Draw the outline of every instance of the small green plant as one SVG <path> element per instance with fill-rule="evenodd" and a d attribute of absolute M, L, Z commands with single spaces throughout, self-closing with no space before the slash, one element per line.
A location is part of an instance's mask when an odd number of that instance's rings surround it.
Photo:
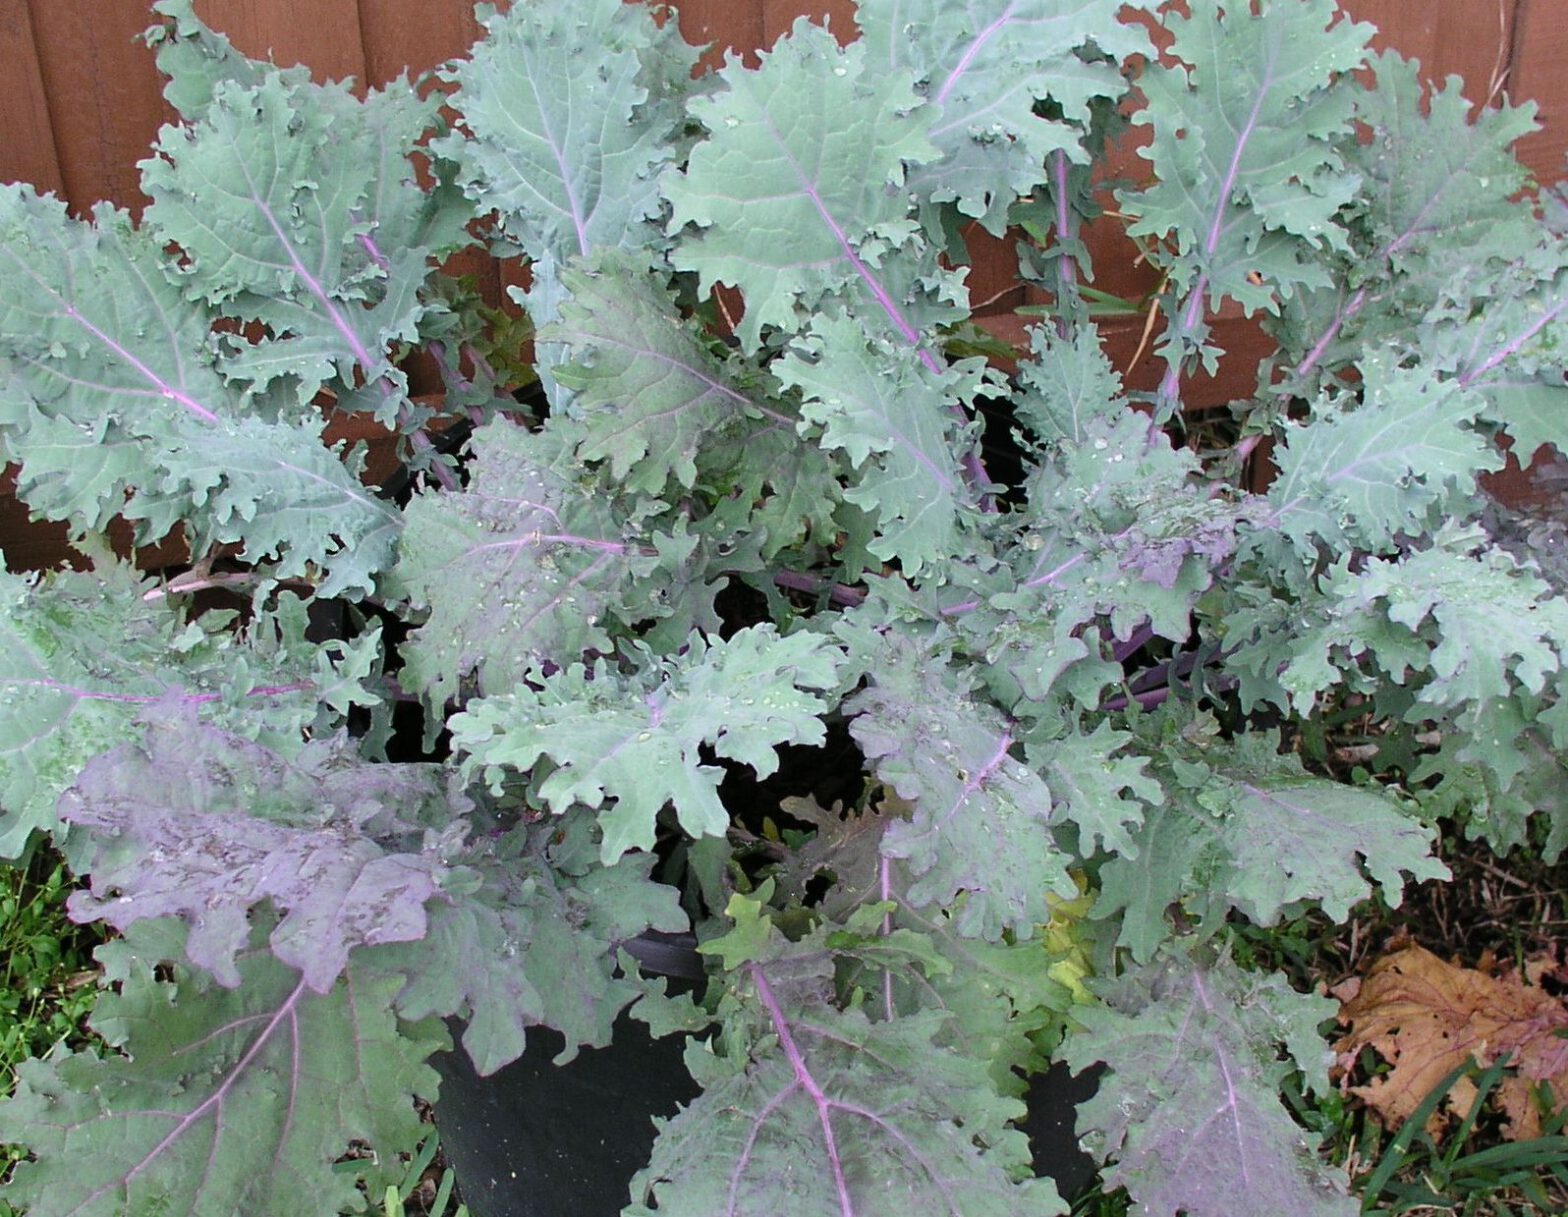
<path fill-rule="evenodd" d="M 410 1160 L 401 1180 L 387 1185 L 384 1193 L 380 1198 L 380 1217 L 468 1217 L 467 1206 L 459 1204 L 451 1210 L 456 1179 L 450 1168 L 442 1169 L 433 1191 L 429 1190 L 427 1176 L 435 1160 L 439 1144 L 439 1135 L 431 1133 Z"/>
<path fill-rule="evenodd" d="M 11 865 L 0 866 L 0 1094 L 9 1093 L 19 1063 L 31 1056 L 43 1056 L 60 1043 L 73 1047 L 87 1041 L 83 1023 L 96 998 L 96 966 L 90 954 L 103 937 L 95 926 L 73 923 L 67 915 L 66 900 L 73 887 L 62 858 L 42 845 Z"/>
<path fill-rule="evenodd" d="M 58 1046 L 77 1049 L 91 1040 L 84 1024 L 96 998 L 96 968 L 90 952 L 103 938 L 96 926 L 72 923 L 66 912 L 66 899 L 72 888 L 63 859 L 41 844 L 13 863 L 0 865 L 0 1098 L 10 1093 L 21 1061 L 47 1055 Z M 22 1151 L 7 1146 L 0 1179 L 7 1177 Z M 12 1211 L 0 1201 L 0 1215 Z"/>
<path fill-rule="evenodd" d="M 1484 1069 L 1471 1062 L 1457 1067 L 1441 1081 L 1377 1154 L 1376 1165 L 1358 1183 L 1364 1214 L 1386 1214 L 1390 1217 L 1412 1212 L 1442 1212 L 1461 1217 L 1519 1212 L 1545 1215 L 1561 1213 L 1568 1194 L 1568 1106 L 1559 1109 L 1543 1119 L 1543 1135 L 1528 1140 L 1503 1142 L 1478 1149 L 1470 1148 L 1478 1118 L 1509 1067 L 1506 1054 Z M 1427 1124 L 1459 1079 L 1468 1078 L 1475 1087 L 1472 1103 L 1456 1127 L 1444 1129 L 1441 1137 L 1433 1137 Z M 1507 1204 L 1518 1203 L 1521 1207 L 1510 1211 Z"/>

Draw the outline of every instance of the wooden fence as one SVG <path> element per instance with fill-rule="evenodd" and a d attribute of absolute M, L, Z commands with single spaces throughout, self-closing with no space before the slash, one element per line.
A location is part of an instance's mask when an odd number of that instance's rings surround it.
<path fill-rule="evenodd" d="M 141 202 L 136 165 L 170 115 L 150 53 L 137 36 L 151 22 L 147 0 L 0 0 L 0 63 L 6 66 L 7 86 L 0 94 L 0 181 L 24 180 L 61 194 L 79 214 L 101 198 L 134 208 Z M 1340 0 L 1347 13 L 1380 26 L 1380 43 L 1420 59 L 1431 77 L 1462 74 L 1473 99 L 1504 89 L 1513 100 L 1535 99 L 1545 129 L 1523 141 L 1522 158 L 1546 182 L 1564 176 L 1568 121 L 1568 0 Z M 464 51 L 478 34 L 470 0 L 198 0 L 197 11 L 249 54 L 286 64 L 307 63 L 321 79 L 353 76 L 371 84 L 386 82 L 406 69 L 420 72 Z M 853 6 L 846 0 L 685 0 L 677 6 L 688 39 L 744 50 L 769 45 L 799 15 L 829 15 L 834 30 L 851 30 Z"/>
<path fill-rule="evenodd" d="M 80 215 L 102 199 L 138 211 L 142 203 L 137 165 L 172 112 L 164 101 L 152 54 L 138 35 L 151 23 L 150 0 L 0 0 L 0 59 L 8 78 L 0 100 L 0 181 L 24 180 L 60 195 Z M 1470 99 L 1535 100 L 1543 129 L 1521 142 L 1520 156 L 1542 182 L 1564 177 L 1568 115 L 1568 0 L 1338 0 L 1348 15 L 1379 26 L 1377 44 L 1419 59 L 1428 78 L 1462 75 Z M 197 12 L 250 56 L 273 58 L 279 65 L 307 64 L 319 79 L 352 77 L 372 85 L 426 70 L 464 52 L 479 34 L 471 0 L 196 0 Z M 852 0 L 680 0 L 680 24 L 690 42 L 711 44 L 714 60 L 728 47 L 747 52 L 770 45 L 799 15 L 827 21 L 842 37 L 854 30 Z M 1215 378 L 1196 378 L 1183 392 L 1189 407 L 1216 404 L 1246 394 L 1266 343 L 1254 326 L 1223 316 L 1216 322 L 1217 340 L 1228 353 Z M 992 329 L 1015 341 L 1020 327 L 1011 311 L 1022 299 L 992 290 L 1014 281 L 1006 246 L 995 243 L 979 252 L 970 280 L 973 300 L 995 296 L 986 310 Z M 1096 251 L 1097 286 L 1130 295 L 1147 288 L 1133 259 L 1114 246 Z M 28 559 L 11 552 L 30 529 L 0 480 L 0 531 L 11 565 L 45 564 L 57 558 L 58 540 Z M 1151 354 L 1123 368 L 1129 388 L 1151 389 L 1163 367 Z M 481 258 L 475 262 L 490 295 L 500 298 L 504 272 Z M 1136 348 L 1138 333 L 1106 334 L 1113 351 Z"/>

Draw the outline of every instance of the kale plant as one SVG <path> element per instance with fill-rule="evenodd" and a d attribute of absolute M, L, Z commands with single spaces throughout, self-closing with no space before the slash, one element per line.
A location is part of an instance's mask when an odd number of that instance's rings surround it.
<path fill-rule="evenodd" d="M 7 1193 L 36 1216 L 362 1212 L 415 1141 L 449 1018 L 481 1073 L 515 1060 L 535 1027 L 601 1046 L 624 1011 L 688 1042 L 699 1097 L 664 1124 L 625 1211 L 666 1217 L 1064 1214 L 1018 1128 L 1027 1076 L 1055 1060 L 1106 1071 L 1077 1128 L 1142 1213 L 1352 1215 L 1358 1208 L 1281 1097 L 1326 1086 L 1325 999 L 1231 961 L 1228 927 L 1351 907 L 1445 872 L 1431 853 L 1442 816 L 1498 846 L 1568 843 L 1567 609 L 1558 575 L 1493 540 L 1479 475 L 1562 440 L 1568 330 L 1568 206 L 1533 185 L 1508 149 L 1533 124 L 1529 108 L 1473 109 L 1454 81 L 1433 90 L 1327 0 L 1193 1 L 1186 17 L 1146 0 L 864 0 L 853 43 L 801 21 L 759 59 L 700 74 L 670 15 L 612 0 L 519 0 L 431 90 L 404 80 L 364 93 L 241 57 L 181 0 L 159 0 L 152 39 L 178 114 L 144 163 L 141 220 L 104 205 L 85 221 L 23 184 L 0 189 L 0 442 L 35 517 L 68 522 L 88 568 L 1 580 L 0 852 L 48 833 L 90 883 L 72 913 L 114 927 L 93 1025 L 108 1047 L 25 1064 L 0 1134 L 31 1149 Z M 1164 382 L 1150 395 L 1125 393 L 1096 332 L 1081 225 L 1105 203 L 1094 173 L 1120 115 L 1148 128 L 1147 180 L 1116 189 L 1114 210 L 1162 273 Z M 1043 234 L 1020 261 L 1052 302 L 1011 378 L 975 358 L 964 232 Z M 1183 386 L 1217 355 L 1210 323 L 1227 306 L 1260 318 L 1279 344 L 1227 431 L 1189 439 Z M 520 397 L 516 321 L 485 309 L 440 267 L 471 245 L 525 260 L 536 398 Z M 1351 705 L 1373 726 L 1378 754 L 1354 782 L 1302 764 L 1302 725 Z M 675 998 L 624 949 L 642 933 L 692 930 L 711 969 L 707 992 Z M 361 449 L 323 441 L 326 426 L 359 415 L 391 431 L 411 492 L 371 484 Z M 190 569 L 148 579 L 102 540 L 113 517 L 189 548 Z M 827 807 L 779 765 L 850 754 L 854 795 Z M 439 368 L 444 395 L 412 393 L 413 357 Z M 1263 493 L 1242 475 L 1267 453 L 1275 474 Z M 1008 421 L 982 436 L 982 398 Z"/>

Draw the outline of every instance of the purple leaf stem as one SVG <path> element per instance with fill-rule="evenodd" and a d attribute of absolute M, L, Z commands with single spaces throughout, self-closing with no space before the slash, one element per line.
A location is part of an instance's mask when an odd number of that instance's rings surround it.
<path fill-rule="evenodd" d="M 79 310 L 20 258 L 7 249 L 12 262 L 43 292 L 58 302 L 65 316 L 76 323 L 95 339 L 105 346 L 151 384 L 161 396 L 183 406 L 202 421 L 210 425 L 219 424 L 219 416 L 185 392 L 166 381 L 127 349 L 81 314 Z"/>
<path fill-rule="evenodd" d="M 773 582 L 781 588 L 813 594 L 827 593 L 830 602 L 846 607 L 855 607 L 866 599 L 866 591 L 830 582 L 816 577 L 793 571 L 778 571 L 773 574 Z"/>
<path fill-rule="evenodd" d="M 1367 301 L 1367 289 L 1363 286 L 1338 311 L 1328 327 L 1294 371 L 1294 378 L 1298 381 L 1312 371 L 1345 324 L 1357 315 Z"/>
<path fill-rule="evenodd" d="M 1162 418 L 1175 407 L 1179 386 L 1182 364 L 1185 358 L 1185 352 L 1178 352 L 1168 362 L 1158 390 L 1159 407 L 1157 414 Z M 1190 334 L 1203 315 L 1203 301 L 1208 282 L 1207 275 L 1200 274 L 1182 312 L 1182 334 Z"/>
<path fill-rule="evenodd" d="M 1136 628 L 1126 641 L 1113 641 L 1112 650 L 1114 661 L 1121 664 L 1154 638 L 1154 632 L 1151 626 L 1145 625 Z"/>
<path fill-rule="evenodd" d="M 935 104 L 943 105 L 958 80 L 969 68 L 982 49 L 1012 18 L 1016 9 L 1016 0 L 1012 0 L 1001 14 L 989 25 L 977 34 L 952 70 L 935 96 Z"/>
<path fill-rule="evenodd" d="M 1244 1105 L 1232 1075 L 1226 1051 L 1216 1051 L 1213 1057 L 1224 1079 L 1226 1102 L 1216 1116 L 1227 1117 L 1232 1129 L 1230 1140 L 1245 1151 L 1249 1143 L 1247 1123 L 1249 1118 L 1243 1114 Z M 1206 991 L 1201 972 L 1194 968 L 1191 976 L 1199 1001 L 1207 1013 L 1214 1015 L 1215 1006 Z M 1250 1186 L 1253 1172 L 1249 1167 L 1246 1152 L 1237 1155 L 1236 1166 L 1241 1180 Z"/>
<path fill-rule="evenodd" d="M 183 406 L 202 421 L 210 425 L 216 425 L 220 421 L 217 415 L 185 392 L 166 381 L 128 350 L 82 315 L 73 305 L 65 304 L 63 314 L 78 324 L 152 384 L 161 396 Z"/>
<path fill-rule="evenodd" d="M 1057 239 L 1063 242 L 1075 236 L 1068 194 L 1069 165 L 1064 150 L 1058 149 L 1051 160 L 1057 217 Z M 1066 252 L 1056 261 L 1059 279 L 1056 326 L 1059 337 L 1066 338 L 1068 334 L 1068 322 L 1062 307 L 1063 297 L 1076 289 L 1077 281 L 1076 263 Z"/>
<path fill-rule="evenodd" d="M 463 343 L 460 349 L 460 355 L 466 356 L 478 374 L 485 378 L 490 385 L 499 385 L 500 378 L 485 356 L 471 343 Z M 502 393 L 497 395 L 497 400 L 505 403 L 505 408 L 515 409 L 519 406 L 508 394 Z M 478 424 L 484 421 L 482 410 L 478 407 L 470 407 L 469 412 L 471 421 Z"/>
<path fill-rule="evenodd" d="M 1457 378 L 1461 388 L 1469 388 L 1473 382 L 1515 354 L 1532 338 L 1549 324 L 1568 307 L 1568 296 L 1564 296 L 1551 308 L 1547 310 L 1524 332 L 1506 344 L 1482 364 Z"/>
<path fill-rule="evenodd" d="M 34 680 L 15 680 L 2 682 L 9 686 L 41 688 L 71 696 L 81 700 L 143 705 L 153 704 L 164 700 L 167 694 L 151 695 L 121 694 L 79 688 L 53 679 L 42 678 Z M 297 682 L 284 685 L 259 686 L 248 691 L 247 697 L 269 697 L 311 690 L 316 687 L 310 682 Z M 177 700 L 191 704 L 206 704 L 220 699 L 223 694 L 215 693 L 181 694 Z"/>
<path fill-rule="evenodd" d="M 215 1141 L 224 1133 L 223 1108 L 230 1091 L 277 1032 L 286 1025 L 293 1035 L 296 1045 L 296 1068 L 299 1031 L 296 1008 L 308 989 L 302 978 L 272 1015 L 245 1053 L 230 1069 L 213 1093 L 177 1120 L 169 1132 L 120 1178 L 108 1183 L 86 1198 L 76 1211 L 86 1210 L 113 1187 L 127 1185 L 146 1169 L 171 1145 L 215 1109 Z M 300 1079 L 297 1073 L 286 1082 L 296 1092 Z M 289 1106 L 291 1110 L 297 1094 L 290 1093 Z"/>
<path fill-rule="evenodd" d="M 358 239 L 362 247 L 374 263 L 384 272 L 390 272 L 390 262 L 369 232 L 359 234 Z M 363 222 L 363 217 L 355 213 L 354 218 Z"/>
<path fill-rule="evenodd" d="M 780 153 L 796 174 L 802 190 L 839 245 L 843 255 L 882 308 L 893 325 L 911 346 L 915 347 L 922 362 L 933 374 L 941 375 L 942 367 L 932 353 L 923 346 L 920 334 L 902 313 L 887 291 L 856 253 L 846 233 L 829 211 L 820 193 L 791 152 L 781 133 L 769 120 L 766 127 L 774 139 Z"/>
<path fill-rule="evenodd" d="M 1208 232 L 1203 243 L 1203 253 L 1206 259 L 1213 257 L 1222 234 L 1222 222 L 1240 171 L 1242 156 L 1260 118 L 1264 100 L 1270 90 L 1269 82 L 1263 81 L 1260 86 L 1250 114 L 1237 136 L 1231 160 L 1217 194 L 1217 202 Z M 1203 303 L 1208 284 L 1208 274 L 1200 273 L 1182 310 L 1182 337 L 1191 333 L 1203 315 Z M 1168 365 L 1158 391 L 1159 413 L 1163 416 L 1175 407 L 1184 353 L 1179 352 Z"/>
<path fill-rule="evenodd" d="M 1199 664 L 1199 651 L 1187 651 L 1135 674 L 1130 681 L 1130 687 L 1135 692 L 1142 692 L 1158 685 L 1170 683 L 1177 679 L 1187 677 Z"/>
<path fill-rule="evenodd" d="M 325 288 L 324 284 L 307 269 L 286 232 L 258 191 L 247 173 L 247 182 L 251 187 L 253 201 L 287 254 L 291 267 L 323 309 L 329 321 L 344 340 L 356 361 L 368 377 L 376 360 Z M 369 255 L 384 271 L 389 267 L 388 261 L 369 234 L 361 234 L 359 239 Z M 445 490 L 452 490 L 457 485 L 449 469 L 437 462 L 432 465 L 432 471 Z M 427 451 L 432 446 L 428 437 L 417 431 L 410 438 L 416 449 Z M 390 398 L 395 392 L 384 378 L 376 377 L 383 398 Z M 399 410 L 401 421 L 407 422 L 408 414 L 406 405 Z"/>
<path fill-rule="evenodd" d="M 313 293 L 332 318 L 332 323 L 348 342 L 366 375 L 370 372 L 370 353 L 339 320 L 325 296 L 307 275 L 305 280 L 311 284 Z M 361 231 L 359 243 L 367 255 L 386 275 L 392 271 L 392 265 L 372 235 Z M 431 461 L 430 472 L 444 491 L 455 491 L 459 482 L 441 461 Z M 409 441 L 420 452 L 433 452 L 435 446 L 423 429 L 409 432 Z M 398 423 L 403 427 L 408 427 L 409 411 L 408 405 L 398 406 Z M 375 381 L 381 389 L 381 398 L 392 398 L 392 387 L 382 377 Z M 430 342 L 430 350 L 434 351 L 442 343 Z M 448 370 L 443 363 L 441 370 L 443 376 Z M 437 364 L 441 364 L 441 356 L 436 356 Z M 300 260 L 293 259 L 297 268 Z"/>
<path fill-rule="evenodd" d="M 426 349 L 434 361 L 449 391 L 455 390 L 460 393 L 466 393 L 474 388 L 472 381 L 462 374 L 460 367 L 454 364 L 450 358 L 443 341 L 433 340 L 426 344 Z"/>
<path fill-rule="evenodd" d="M 374 362 L 369 351 L 328 294 L 320 280 L 309 271 L 299 256 L 288 234 L 256 187 L 247 170 L 246 180 L 252 191 L 251 199 L 286 253 L 292 269 L 323 308 L 329 321 L 342 337 L 357 361 L 367 372 Z"/>
<path fill-rule="evenodd" d="M 1084 561 L 1090 556 L 1088 550 L 1083 550 L 1052 570 L 1028 580 L 1019 585 L 1019 590 L 1036 588 L 1049 585 Z M 940 611 L 943 616 L 954 616 L 973 611 L 981 606 L 984 602 L 980 597 L 952 605 Z M 1119 540 L 1132 530 L 1130 528 L 1112 539 Z"/>
<path fill-rule="evenodd" d="M 879 858 L 879 876 L 880 898 L 885 903 L 892 901 L 891 868 L 891 860 L 884 855 Z M 890 1022 L 894 1017 L 895 1013 L 893 993 L 892 971 L 890 967 L 883 970 L 883 996 L 885 1016 Z M 893 929 L 892 915 L 890 911 L 884 915 L 881 930 L 884 937 L 892 935 Z"/>
<path fill-rule="evenodd" d="M 1126 695 L 1120 695 L 1102 702 L 1098 708 L 1100 712 L 1110 713 L 1127 709 L 1131 700 L 1137 701 L 1143 709 L 1150 710 L 1161 704 L 1170 697 L 1172 690 L 1168 685 L 1156 689 L 1131 695 L 1131 699 Z"/>
<path fill-rule="evenodd" d="M 842 1160 L 831 1121 L 831 1114 L 835 1104 L 825 1093 L 810 1071 L 792 1035 L 789 1024 L 760 965 L 753 961 L 748 966 L 760 1000 L 767 1012 L 796 1078 L 796 1084 L 806 1092 L 816 1108 L 838 1196 L 841 1217 L 855 1217 L 855 1210 L 849 1193 Z"/>

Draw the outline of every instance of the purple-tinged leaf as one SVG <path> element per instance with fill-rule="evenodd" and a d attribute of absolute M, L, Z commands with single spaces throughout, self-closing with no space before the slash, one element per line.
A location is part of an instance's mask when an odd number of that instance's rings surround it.
<path fill-rule="evenodd" d="M 697 272 L 704 292 L 716 282 L 738 286 L 746 301 L 737 332 L 746 350 L 757 350 L 768 324 L 795 333 L 802 320 L 796 305 L 811 309 L 823 295 L 848 289 L 856 293 L 858 316 L 904 344 L 919 349 L 922 361 L 933 373 L 941 367 L 884 262 L 888 246 L 912 235 L 909 199 L 900 188 L 906 164 L 935 160 L 938 152 L 925 136 L 937 111 L 920 103 L 907 70 L 867 70 L 863 43 L 840 48 L 828 32 L 801 19 L 753 71 L 733 59 L 718 73 L 726 88 L 691 103 L 689 111 L 705 125 L 709 135 L 693 149 L 686 169 L 665 175 L 662 190 L 673 206 L 671 234 L 693 225 L 672 254 L 676 267 Z M 782 240 L 757 234 L 787 234 Z"/>
<path fill-rule="evenodd" d="M 129 567 L 104 561 L 92 572 L 53 571 L 34 582 L 0 571 L 0 857 L 20 854 L 34 830 L 60 831 L 56 802 L 91 757 L 139 737 L 138 718 L 161 706 L 185 705 L 204 720 L 286 751 L 306 730 L 327 728 L 353 704 L 370 705 L 380 700 L 362 684 L 379 658 L 379 634 L 328 651 L 305 638 L 308 622 L 305 605 L 293 595 L 280 595 L 276 611 L 256 616 L 242 645 L 214 613 L 195 623 L 186 621 L 171 596 Z"/>
<path fill-rule="evenodd" d="M 538 434 L 500 417 L 476 432 L 469 484 L 459 493 L 422 493 L 409 505 L 394 580 L 415 607 L 430 606 L 430 617 L 403 648 L 406 678 L 437 706 L 456 694 L 461 679 L 473 674 L 481 692 L 508 690 L 540 663 L 575 663 L 586 650 L 610 650 L 606 618 L 621 602 L 632 582 L 640 547 L 628 540 L 610 499 L 571 459 L 577 435 L 556 424 Z"/>
<path fill-rule="evenodd" d="M 422 1132 L 413 1099 L 434 1096 L 438 1078 L 421 1061 L 448 1042 L 439 1023 L 403 1024 L 390 1012 L 397 979 L 363 976 L 355 965 L 322 995 L 263 949 L 246 948 L 237 959 L 239 986 L 227 990 L 177 965 L 172 983 L 157 979 L 159 965 L 179 964 L 181 933 L 166 922 L 142 922 L 99 954 L 120 990 L 101 997 L 93 1021 L 121 1051 L 85 1052 L 23 1063 L 15 1095 L 0 1106 L 0 1140 L 26 1142 L 34 1160 L 18 1164 L 5 1196 L 35 1217 L 121 1217 L 126 1213 L 218 1217 L 241 1214 L 333 1217 L 362 1206 L 354 1175 L 333 1165 L 354 1148 L 370 1152 L 358 1166 L 374 1193 L 401 1177 L 400 1155 Z"/>
<path fill-rule="evenodd" d="M 949 371 L 940 379 L 921 368 L 911 354 L 877 338 L 869 341 L 853 318 L 819 316 L 772 368 L 784 385 L 802 390 L 802 422 L 817 425 L 823 448 L 843 451 L 860 474 L 843 495 L 877 521 L 877 533 L 867 548 L 882 561 L 896 561 L 907 576 L 917 577 L 961 549 L 979 514 L 976 494 L 965 483 L 960 453 L 974 443 L 951 408 L 953 402 L 973 399 L 984 383 L 980 369 L 972 365 Z"/>
<path fill-rule="evenodd" d="M 836 690 L 843 655 L 820 635 L 802 632 L 781 637 L 771 624 L 739 630 L 731 638 L 706 642 L 694 634 L 678 660 L 652 663 L 640 674 L 621 678 L 602 662 L 590 670 L 578 664 L 538 680 L 539 689 L 521 688 L 509 695 L 477 699 L 450 719 L 454 748 L 466 754 L 465 773 L 481 769 L 495 787 L 511 772 L 529 772 L 547 756 L 554 766 L 539 784 L 539 798 L 560 814 L 577 804 L 600 809 L 603 861 L 609 865 L 630 849 L 653 850 L 659 812 L 669 803 L 683 829 L 693 837 L 723 835 L 730 818 L 717 793 L 723 770 L 704 761 L 704 749 L 747 765 L 764 778 L 778 769 L 777 745 L 788 743 L 820 744 L 826 733 L 819 716 L 829 707 L 823 691 Z"/>
<path fill-rule="evenodd" d="M 658 168 L 668 161 L 683 116 L 677 103 L 697 53 L 683 42 L 673 21 L 659 30 L 648 7 L 611 0 L 578 0 L 568 5 L 523 5 L 504 13 L 485 12 L 486 38 L 445 79 L 459 86 L 454 100 L 471 135 L 435 141 L 436 150 L 462 164 L 462 185 L 477 200 L 498 212 L 504 232 L 533 260 L 559 265 L 602 248 L 639 248 L 657 238 Z"/>
<path fill-rule="evenodd" d="M 275 562 L 278 576 L 319 578 L 328 596 L 370 587 L 373 575 L 389 563 L 399 523 L 398 513 L 358 482 L 359 467 L 322 444 L 323 417 L 313 408 L 258 412 L 225 382 L 213 332 L 215 314 L 171 281 L 161 242 L 106 205 L 98 206 L 91 224 L 68 218 L 63 204 L 23 186 L 0 186 L 0 262 L 9 290 L 0 296 L 0 452 L 19 461 L 18 494 L 39 516 L 69 521 L 76 535 L 104 529 L 117 514 L 138 522 L 137 541 L 155 542 L 183 523 L 189 548 L 199 556 L 216 544 L 239 543 L 252 563 Z"/>
<path fill-rule="evenodd" d="M 913 907 L 951 906 L 959 933 L 995 940 L 1007 929 L 1025 939 L 1050 918 L 1049 891 L 1070 899 L 1079 893 L 1067 871 L 1068 856 L 1053 840 L 1052 794 L 1037 773 L 1011 754 L 1018 743 L 998 711 L 972 697 L 959 674 L 919 651 L 914 643 L 889 636 L 871 671 L 872 686 L 845 702 L 851 731 L 879 778 L 913 806 L 909 818 L 888 825 L 881 848 L 884 856 L 903 860 L 914 879 L 906 895 Z"/>
<path fill-rule="evenodd" d="M 1325 1087 L 1329 1051 L 1316 1026 L 1336 1012 L 1331 999 L 1297 994 L 1282 978 L 1242 972 L 1228 961 L 1208 968 L 1186 959 L 1168 958 L 1128 974 L 1106 988 L 1104 1006 L 1074 1008 L 1083 1031 L 1068 1035 L 1062 1054 L 1076 1072 L 1100 1061 L 1111 1067 L 1094 1097 L 1080 1108 L 1077 1128 L 1089 1147 L 1109 1164 L 1102 1176 L 1107 1188 L 1125 1185 L 1139 1211 L 1151 1217 L 1238 1217 L 1354 1217 L 1361 1209 L 1349 1196 L 1345 1174 L 1323 1166 L 1314 1155 L 1316 1139 L 1292 1121 L 1279 1090 L 1293 1064 L 1280 1058 L 1283 1044 L 1315 1090 Z"/>
<path fill-rule="evenodd" d="M 1039 183 L 1041 166 L 1054 151 L 1063 150 L 1075 161 L 1088 160 L 1080 145 L 1081 129 L 1089 127 L 1092 100 L 1120 97 L 1127 87 L 1116 63 L 1152 51 L 1142 25 L 1121 19 L 1125 10 L 1066 0 L 862 0 L 856 13 L 870 59 L 883 71 L 910 70 L 920 91 L 942 109 L 930 135 L 943 156 L 911 173 L 910 187 L 933 202 L 953 201 L 965 217 L 976 217 L 997 236 L 1004 234 L 1009 206 Z M 1062 114 L 1059 119 L 1041 116 L 1046 101 Z M 1151 0 L 1141 0 L 1137 7 L 1155 7 Z M 1078 53 L 1092 46 L 1096 54 Z"/>
<path fill-rule="evenodd" d="M 522 1055 L 529 1029 L 541 1025 L 558 1030 L 566 1039 L 561 1062 L 575 1055 L 579 1047 L 608 1045 L 617 1014 L 642 991 L 636 980 L 617 974 L 617 946 L 648 929 L 672 933 L 689 928 L 676 889 L 650 880 L 656 860 L 652 855 L 627 856 L 608 868 L 599 864 L 593 817 L 578 811 L 489 838 L 461 858 L 480 883 L 477 889 L 430 910 L 430 933 L 421 942 L 378 954 L 381 965 L 403 973 L 406 981 L 394 1004 L 405 1018 L 457 1015 L 465 1021 L 462 1044 L 480 1075 L 488 1074 Z"/>
<path fill-rule="evenodd" d="M 916 1212 L 937 1217 L 1049 1217 L 1066 1211 L 1050 1181 L 1031 1178 L 1023 1134 L 1006 1127 L 1024 1108 L 991 1090 L 983 1061 L 932 1042 L 947 1017 L 936 1010 L 873 1024 L 859 1009 L 841 1012 L 820 1000 L 820 984 L 779 984 L 772 968 L 804 981 L 803 961 L 746 965 L 744 997 L 752 1034 L 729 1037 L 725 1052 L 693 1043 L 686 1060 L 704 1093 L 662 1127 L 648 1167 L 633 1183 L 632 1217 L 900 1217 Z"/>
<path fill-rule="evenodd" d="M 426 903 L 441 899 L 453 831 L 461 832 L 467 801 L 447 790 L 440 770 L 432 766 L 370 764 L 356 759 L 346 740 L 311 745 L 294 761 L 244 739 L 199 723 L 188 712 L 152 723 L 144 743 L 124 745 L 89 762 L 60 803 L 61 819 L 91 832 L 91 893 L 74 893 L 69 908 L 78 920 L 103 919 L 121 931 L 141 920 L 175 915 L 188 922 L 188 957 L 227 987 L 240 984 L 238 957 L 249 939 L 251 909 L 266 901 L 282 915 L 270 938 L 277 959 L 301 971 L 304 983 L 317 994 L 331 990 L 355 947 L 420 939 L 426 932 Z"/>
<path fill-rule="evenodd" d="M 698 449 L 712 443 L 717 432 L 755 429 L 739 422 L 764 416 L 792 430 L 795 420 L 762 403 L 768 395 L 742 387 L 735 370 L 713 355 L 700 331 L 680 323 L 675 299 L 648 279 L 646 258 L 605 255 L 587 264 L 561 270 L 561 285 L 570 292 L 557 322 L 541 329 L 539 341 L 562 343 L 569 363 L 552 369 L 557 382 L 575 391 L 566 409 L 583 426 L 577 454 L 587 462 L 607 461 L 610 478 L 627 489 L 658 495 L 672 476 L 687 491 L 697 478 Z"/>

